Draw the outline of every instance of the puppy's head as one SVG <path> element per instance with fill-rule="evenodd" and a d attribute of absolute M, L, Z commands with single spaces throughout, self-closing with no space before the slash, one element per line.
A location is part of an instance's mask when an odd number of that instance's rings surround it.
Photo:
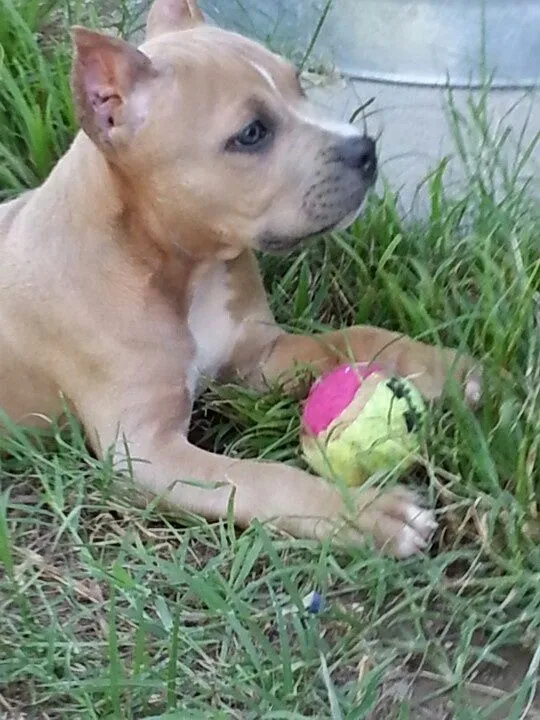
<path fill-rule="evenodd" d="M 194 255 L 215 254 L 223 258 L 234 257 L 247 247 L 273 252 L 291 250 L 304 238 L 349 224 L 357 214 L 367 191 L 376 176 L 375 143 L 351 125 L 321 119 L 304 95 L 294 67 L 260 45 L 238 35 L 205 25 L 193 0 L 156 0 L 149 14 L 146 41 L 138 50 L 122 41 L 79 28 L 73 31 L 75 54 L 72 76 L 75 105 L 81 127 L 105 154 L 129 188 L 129 194 L 161 234 Z"/>

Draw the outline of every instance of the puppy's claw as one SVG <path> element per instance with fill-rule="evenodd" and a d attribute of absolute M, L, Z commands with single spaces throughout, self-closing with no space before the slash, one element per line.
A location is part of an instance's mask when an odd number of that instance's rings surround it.
<path fill-rule="evenodd" d="M 414 494 L 400 485 L 390 490 L 381 494 L 366 508 L 366 512 L 373 513 L 373 534 L 377 544 L 385 552 L 390 553 L 399 558 L 409 557 L 425 549 L 438 526 L 433 511 L 420 507 Z"/>
<path fill-rule="evenodd" d="M 409 525 L 415 529 L 423 538 L 429 538 L 437 528 L 438 524 L 432 511 L 411 504 L 407 508 L 406 514 Z"/>
<path fill-rule="evenodd" d="M 418 507 L 412 504 L 407 506 L 405 513 L 409 524 L 404 524 L 394 541 L 396 557 L 403 558 L 409 557 L 425 549 L 431 537 L 438 526 L 436 521 L 432 512 Z"/>
<path fill-rule="evenodd" d="M 395 553 L 396 557 L 403 559 L 418 553 L 427 546 L 427 541 L 418 534 L 414 529 L 409 526 L 404 526 L 402 531 L 395 541 Z"/>

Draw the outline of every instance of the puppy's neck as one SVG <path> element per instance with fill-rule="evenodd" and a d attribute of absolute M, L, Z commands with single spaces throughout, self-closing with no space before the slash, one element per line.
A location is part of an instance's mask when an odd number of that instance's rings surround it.
<path fill-rule="evenodd" d="M 58 222 L 57 215 L 63 215 L 69 227 L 77 234 L 76 239 L 81 235 L 89 234 L 99 229 L 110 227 L 112 219 L 118 216 L 121 211 L 121 201 L 116 191 L 114 178 L 109 165 L 104 157 L 83 133 L 79 131 L 68 151 L 59 161 L 38 191 L 43 200 L 39 206 L 46 208 L 50 222 Z"/>
<path fill-rule="evenodd" d="M 209 243 L 203 229 L 187 217 L 183 219 L 179 209 L 176 225 L 160 208 L 153 197 L 159 197 L 151 187 L 149 179 L 134 177 L 104 156 L 86 135 L 79 132 L 70 149 L 57 165 L 39 192 L 47 197 L 42 206 L 47 208 L 47 214 L 43 219 L 43 224 L 58 223 L 61 214 L 69 224 L 70 232 L 66 239 L 70 243 L 78 243 L 91 257 L 103 255 L 103 243 L 113 243 L 120 252 L 114 254 L 119 260 L 122 256 L 133 269 L 139 268 L 133 277 L 139 277 L 145 286 L 152 288 L 177 311 L 185 314 L 194 285 L 211 267 L 227 258 L 219 257 L 218 243 Z"/>

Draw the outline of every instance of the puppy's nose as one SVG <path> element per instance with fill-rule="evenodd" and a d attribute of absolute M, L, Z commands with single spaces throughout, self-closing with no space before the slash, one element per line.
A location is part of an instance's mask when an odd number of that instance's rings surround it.
<path fill-rule="evenodd" d="M 375 141 L 370 137 L 366 135 L 358 137 L 349 138 L 340 145 L 338 149 L 338 154 L 340 159 L 347 167 L 360 170 L 364 179 L 368 182 L 372 181 L 375 176 L 377 168 L 376 148 Z"/>

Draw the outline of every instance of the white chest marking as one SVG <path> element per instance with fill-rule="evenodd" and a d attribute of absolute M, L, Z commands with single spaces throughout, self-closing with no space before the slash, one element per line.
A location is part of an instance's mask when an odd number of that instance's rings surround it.
<path fill-rule="evenodd" d="M 203 389 L 205 380 L 214 379 L 220 370 L 230 357 L 241 331 L 241 325 L 232 318 L 227 306 L 230 294 L 226 266 L 220 263 L 211 268 L 197 281 L 188 315 L 188 324 L 195 346 L 195 354 L 188 372 L 187 382 L 189 391 L 194 396 Z"/>

